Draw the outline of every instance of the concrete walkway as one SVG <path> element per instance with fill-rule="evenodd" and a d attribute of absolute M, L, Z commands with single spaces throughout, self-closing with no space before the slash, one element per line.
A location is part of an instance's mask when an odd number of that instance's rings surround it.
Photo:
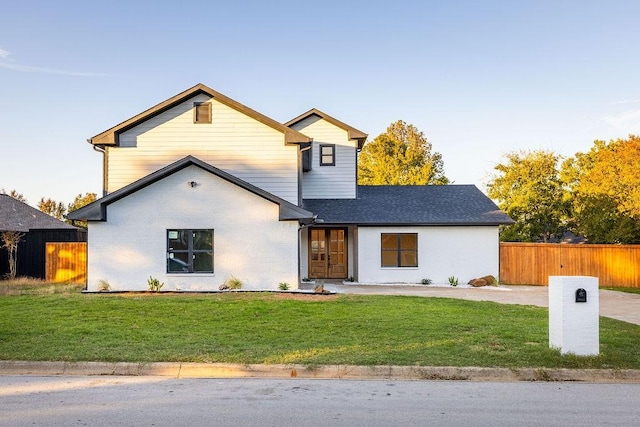
<path fill-rule="evenodd" d="M 491 301 L 506 304 L 532 305 L 543 307 L 548 307 L 548 288 L 544 286 L 507 286 L 474 288 L 462 287 L 441 287 L 417 285 L 373 285 L 330 283 L 325 283 L 325 289 L 347 294 L 386 295 L 398 295 L 453 298 L 481 301 Z M 640 325 L 640 294 L 635 294 L 605 290 L 599 290 L 600 315 Z"/>

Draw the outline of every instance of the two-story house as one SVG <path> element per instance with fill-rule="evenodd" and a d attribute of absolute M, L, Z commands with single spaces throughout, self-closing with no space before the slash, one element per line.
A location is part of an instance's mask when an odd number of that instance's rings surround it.
<path fill-rule="evenodd" d="M 112 290 L 144 290 L 150 277 L 159 279 L 170 290 L 216 290 L 230 276 L 241 280 L 245 289 L 276 289 L 283 281 L 296 289 L 302 277 L 342 279 L 352 277 L 362 283 L 419 283 L 423 278 L 444 283 L 449 275 L 464 279 L 498 273 L 499 255 L 498 226 L 512 221 L 474 186 L 357 186 L 357 155 L 368 135 L 314 108 L 283 125 L 203 85 L 199 84 L 87 140 L 103 157 L 103 198 L 69 215 L 71 219 L 88 221 L 88 290 L 96 290 L 107 282 Z"/>

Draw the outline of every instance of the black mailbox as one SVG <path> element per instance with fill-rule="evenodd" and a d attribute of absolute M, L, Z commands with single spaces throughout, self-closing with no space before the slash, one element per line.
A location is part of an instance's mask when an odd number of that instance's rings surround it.
<path fill-rule="evenodd" d="M 578 303 L 586 303 L 587 301 L 587 292 L 584 288 L 580 288 L 576 290 L 575 295 L 575 302 Z"/>

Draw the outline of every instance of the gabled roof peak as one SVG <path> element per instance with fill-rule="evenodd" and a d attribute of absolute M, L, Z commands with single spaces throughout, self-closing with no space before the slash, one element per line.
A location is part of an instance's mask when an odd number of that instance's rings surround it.
<path fill-rule="evenodd" d="M 201 94 L 205 94 L 210 96 L 217 101 L 246 115 L 284 134 L 284 139 L 286 144 L 310 143 L 312 139 L 234 100 L 220 93 L 201 83 L 199 83 L 194 86 L 166 100 L 119 124 L 99 134 L 94 136 L 88 140 L 92 144 L 98 146 L 115 146 L 119 145 L 119 134 L 128 130 L 147 120 L 164 112 L 188 99 Z"/>
<path fill-rule="evenodd" d="M 349 140 L 356 140 L 358 143 L 358 147 L 361 148 L 364 144 L 368 135 L 361 131 L 315 108 L 313 108 L 285 123 L 285 126 L 291 127 L 292 126 L 311 116 L 317 116 L 338 127 L 346 131 L 347 131 Z"/>

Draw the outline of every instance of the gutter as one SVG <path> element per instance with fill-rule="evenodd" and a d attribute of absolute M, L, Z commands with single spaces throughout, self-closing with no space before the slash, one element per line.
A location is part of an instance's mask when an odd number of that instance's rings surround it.
<path fill-rule="evenodd" d="M 90 138 L 86 140 L 88 143 L 92 145 L 93 150 L 102 154 L 103 160 L 103 185 L 102 192 L 103 192 L 102 196 L 106 196 L 107 194 L 107 189 L 106 185 L 107 181 L 107 169 L 108 165 L 107 164 L 106 149 L 97 145 L 93 144 L 92 139 Z"/>

